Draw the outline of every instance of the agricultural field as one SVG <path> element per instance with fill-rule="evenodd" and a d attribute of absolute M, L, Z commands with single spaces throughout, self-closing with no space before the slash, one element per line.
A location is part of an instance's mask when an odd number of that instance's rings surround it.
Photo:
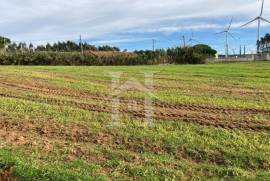
<path fill-rule="evenodd" d="M 270 176 L 270 62 L 252 62 L 250 63 L 212 64 L 202 65 L 179 65 L 103 67 L 19 66 L 0 66 L 0 180 L 268 180 Z M 149 76 L 145 79 L 145 74 L 150 75 L 154 72 L 153 79 Z M 149 112 L 148 119 L 145 119 L 145 112 Z M 151 109 L 147 110 L 146 105 L 150 105 Z"/>

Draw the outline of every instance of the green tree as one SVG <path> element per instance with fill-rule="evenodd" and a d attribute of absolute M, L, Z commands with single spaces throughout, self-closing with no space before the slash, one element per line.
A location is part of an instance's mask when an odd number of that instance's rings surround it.
<path fill-rule="evenodd" d="M 196 53 L 210 56 L 216 56 L 214 55 L 218 52 L 217 51 L 213 49 L 209 46 L 204 44 L 200 44 L 193 46 L 193 48 Z"/>
<path fill-rule="evenodd" d="M 269 53 L 270 51 L 270 35 L 268 32 L 265 36 L 260 39 L 257 43 L 257 46 L 258 44 L 262 53 Z"/>
<path fill-rule="evenodd" d="M 108 45 L 106 45 L 98 47 L 98 50 L 101 51 L 115 51 L 119 52 L 121 50 L 117 47 L 112 47 Z"/>
<path fill-rule="evenodd" d="M 3 49 L 4 48 L 11 43 L 11 40 L 8 38 L 0 36 L 0 49 Z"/>

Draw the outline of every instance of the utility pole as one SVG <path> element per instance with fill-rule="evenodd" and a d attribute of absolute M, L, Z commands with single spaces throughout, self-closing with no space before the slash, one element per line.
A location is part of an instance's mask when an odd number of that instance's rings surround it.
<path fill-rule="evenodd" d="M 239 54 L 241 58 L 242 55 L 242 46 L 240 44 L 240 49 Z"/>
<path fill-rule="evenodd" d="M 153 52 L 155 52 L 155 41 L 156 40 L 152 39 L 152 44 Z"/>
<path fill-rule="evenodd" d="M 83 49 L 82 40 L 82 36 L 80 34 L 80 44 L 81 54 L 83 54 Z"/>
<path fill-rule="evenodd" d="M 233 56 L 235 56 L 235 48 L 232 49 L 233 53 Z"/>
<path fill-rule="evenodd" d="M 186 40 L 184 35 L 182 36 L 183 42 L 183 46 L 185 49 L 186 45 Z"/>
<path fill-rule="evenodd" d="M 246 46 L 244 44 L 244 56 L 246 56 Z"/>
<path fill-rule="evenodd" d="M 4 37 L 4 51 L 6 51 L 6 39 Z"/>

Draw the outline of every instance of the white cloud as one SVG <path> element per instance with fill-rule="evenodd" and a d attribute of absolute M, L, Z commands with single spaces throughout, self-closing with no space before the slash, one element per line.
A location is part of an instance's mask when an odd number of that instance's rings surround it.
<path fill-rule="evenodd" d="M 152 38 L 127 38 L 123 39 L 119 39 L 105 40 L 92 41 L 91 43 L 101 45 L 120 43 L 135 42 L 140 42 L 154 39 Z"/>
<path fill-rule="evenodd" d="M 242 23 L 256 16 L 259 12 L 260 5 L 258 1 L 252 0 L 157 0 L 67 0 L 23 0 L 1 0 L 0 5 L 1 10 L 0 13 L 0 34 L 8 36 L 17 41 L 32 41 L 41 42 L 57 40 L 76 39 L 81 34 L 86 38 L 99 38 L 103 40 L 106 37 L 112 37 L 119 33 L 132 32 L 148 33 L 161 32 L 166 33 L 182 31 L 190 29 L 198 30 L 205 29 L 211 29 L 215 31 L 222 29 L 229 20 L 231 16 L 235 16 L 235 22 L 233 27 L 236 27 Z M 270 3 L 266 2 L 264 14 L 266 18 L 270 16 Z M 134 38 L 127 38 L 125 36 L 121 42 L 134 41 Z"/>

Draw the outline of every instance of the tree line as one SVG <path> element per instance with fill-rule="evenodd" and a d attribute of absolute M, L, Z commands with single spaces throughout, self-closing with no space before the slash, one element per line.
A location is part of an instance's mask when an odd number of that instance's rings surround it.
<path fill-rule="evenodd" d="M 116 47 L 104 46 L 97 47 L 86 43 L 80 44 L 70 41 L 56 43 L 52 44 L 40 45 L 34 48 L 32 44 L 18 43 L 20 44 L 13 43 L 8 39 L 0 38 L 1 48 L 6 47 L 6 51 L 0 54 L 0 65 L 142 65 L 165 64 L 200 64 L 205 63 L 207 58 L 215 57 L 213 56 L 218 52 L 207 45 L 201 44 L 189 47 L 180 47 L 164 49 L 158 49 L 154 51 L 148 50 L 133 51 L 134 56 L 128 56 L 124 53 L 113 53 L 114 52 L 120 52 L 120 49 Z M 100 56 L 92 53 L 91 51 L 112 51 L 111 56 Z M 84 52 L 80 52 L 83 48 Z"/>
<path fill-rule="evenodd" d="M 268 32 L 265 36 L 260 39 L 261 40 L 257 42 L 257 45 L 259 45 L 260 51 L 263 53 L 270 53 L 270 35 Z"/>
<path fill-rule="evenodd" d="M 48 43 L 45 45 L 39 45 L 35 47 L 32 43 L 28 44 L 27 44 L 23 42 L 15 43 L 14 41 L 12 44 L 10 38 L 0 37 L 0 47 L 1 49 L 5 48 L 6 50 L 11 52 L 20 51 L 41 51 L 68 52 L 72 52 L 91 51 L 119 51 L 121 50 L 117 47 L 107 45 L 101 46 L 96 46 L 89 44 L 86 42 L 82 43 L 78 43 L 71 41 L 67 41 L 54 43 L 52 44 Z"/>

